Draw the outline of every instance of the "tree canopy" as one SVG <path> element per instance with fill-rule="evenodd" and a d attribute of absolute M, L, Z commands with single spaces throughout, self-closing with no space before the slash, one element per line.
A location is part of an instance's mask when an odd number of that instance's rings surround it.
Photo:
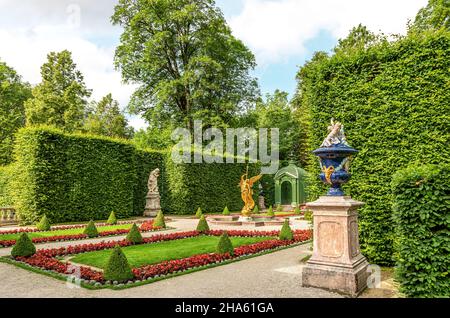
<path fill-rule="evenodd" d="M 410 26 L 410 31 L 423 31 L 431 29 L 435 30 L 441 28 L 445 28 L 446 30 L 450 30 L 450 0 L 429 0 L 427 6 L 419 10 L 416 16 L 414 22 Z"/>
<path fill-rule="evenodd" d="M 116 50 L 115 59 L 116 68 L 120 68 L 124 81 L 140 84 L 133 96 L 129 107 L 131 112 L 142 115 L 153 125 L 169 122 L 192 127 L 193 119 L 202 119 L 206 125 L 219 125 L 230 120 L 233 115 L 251 106 L 259 95 L 256 79 L 250 76 L 249 72 L 255 67 L 255 60 L 253 55 L 242 42 L 233 36 L 221 12 L 215 5 L 214 0 L 120 0 L 112 17 L 112 23 L 124 27 L 120 43 Z"/>

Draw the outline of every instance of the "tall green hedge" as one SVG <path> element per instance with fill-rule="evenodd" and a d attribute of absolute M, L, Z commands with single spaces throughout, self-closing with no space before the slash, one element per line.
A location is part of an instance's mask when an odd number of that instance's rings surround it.
<path fill-rule="evenodd" d="M 226 205 L 232 210 L 240 210 L 243 206 L 238 185 L 240 177 L 246 168 L 246 164 L 177 164 L 172 161 L 170 153 L 136 149 L 133 144 L 125 141 L 103 137 L 79 134 L 65 134 L 58 130 L 46 127 L 22 128 L 16 136 L 15 156 L 16 161 L 12 170 L 14 176 L 8 186 L 12 191 L 13 204 L 16 208 L 23 223 L 35 223 L 45 214 L 52 223 L 107 219 L 111 211 L 115 211 L 118 218 L 142 215 L 145 207 L 145 199 L 149 172 L 158 167 L 161 171 L 158 181 L 162 209 L 165 213 L 182 214 L 193 214 L 199 205 L 205 212 L 220 212 Z M 259 164 L 250 164 L 249 172 L 252 176 L 259 173 Z M 3 168 L 0 172 L 0 184 L 4 178 Z"/>
<path fill-rule="evenodd" d="M 441 30 L 409 35 L 394 42 L 385 41 L 367 48 L 328 56 L 323 53 L 316 54 L 313 59 L 300 69 L 298 76 L 299 81 L 300 111 L 308 121 L 310 129 L 307 142 L 310 151 L 318 147 L 326 136 L 327 128 L 332 117 L 341 121 L 345 126 L 348 141 L 352 146 L 360 151 L 354 159 L 351 167 L 352 179 L 345 188 L 346 193 L 367 204 L 360 210 L 360 228 L 362 252 L 373 262 L 380 264 L 392 264 L 393 246 L 393 234 L 390 184 L 392 174 L 399 169 L 405 167 L 412 161 L 418 160 L 422 163 L 440 163 L 449 161 L 449 141 L 448 126 L 450 110 L 450 33 Z M 317 159 L 311 153 L 307 169 L 314 179 L 309 185 L 308 191 L 312 199 L 325 192 L 317 177 L 319 170 Z"/>
<path fill-rule="evenodd" d="M 174 163 L 169 155 L 166 161 L 167 185 L 169 189 L 165 204 L 165 210 L 171 213 L 178 214 L 193 214 L 199 206 L 204 212 L 221 212 L 226 205 L 232 211 L 238 211 L 242 209 L 243 205 L 239 185 L 240 177 L 246 170 L 246 164 L 233 163 L 233 164 L 220 163 L 202 164 L 180 164 Z M 253 176 L 260 173 L 260 168 L 258 164 L 249 164 L 249 175 Z M 256 204 L 258 194 L 257 185 L 254 185 L 254 198 Z"/>
<path fill-rule="evenodd" d="M 450 175 L 450 165 L 436 165 L 414 166 L 399 171 L 394 175 L 392 183 L 393 197 L 393 206 L 396 238 L 394 246 L 397 263 L 396 270 L 397 277 L 401 284 L 401 291 L 411 297 L 450 297 L 450 200 L 448 182 Z"/>
<path fill-rule="evenodd" d="M 159 154 L 144 152 L 137 152 L 132 144 L 113 139 L 88 135 L 66 134 L 52 128 L 25 128 L 20 130 L 16 136 L 15 157 L 16 155 L 15 177 L 11 185 L 13 189 L 14 204 L 23 222 L 34 222 L 46 214 L 52 223 L 68 221 L 77 221 L 93 219 L 106 219 L 111 211 L 115 211 L 118 218 L 128 217 L 142 213 L 144 204 L 146 187 L 142 188 L 142 184 L 146 183 L 149 171 L 157 162 L 156 158 L 160 158 Z"/>

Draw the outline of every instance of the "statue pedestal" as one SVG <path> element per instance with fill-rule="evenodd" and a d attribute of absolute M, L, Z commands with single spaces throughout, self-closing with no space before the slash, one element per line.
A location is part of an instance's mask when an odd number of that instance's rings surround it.
<path fill-rule="evenodd" d="M 152 217 L 156 216 L 159 211 L 161 210 L 160 201 L 160 197 L 159 192 L 155 192 L 151 193 L 148 193 L 146 197 L 146 206 L 144 212 L 144 216 L 148 217 Z"/>
<path fill-rule="evenodd" d="M 258 198 L 258 206 L 260 210 L 264 210 L 266 209 L 265 202 L 265 197 L 260 195 Z"/>
<path fill-rule="evenodd" d="M 317 201 L 305 204 L 307 207 L 313 211 L 313 221 L 314 225 L 313 254 L 303 269 L 302 282 L 304 287 L 314 287 L 321 288 L 355 297 L 361 293 L 366 287 L 369 274 L 367 270 L 368 263 L 366 259 L 360 252 L 358 230 L 358 217 L 357 208 L 363 205 L 364 203 L 356 201 L 347 196 L 322 196 Z"/>

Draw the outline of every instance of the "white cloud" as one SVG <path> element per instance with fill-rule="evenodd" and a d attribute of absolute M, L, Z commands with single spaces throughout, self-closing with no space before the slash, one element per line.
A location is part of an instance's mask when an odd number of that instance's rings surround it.
<path fill-rule="evenodd" d="M 361 23 L 365 25 L 371 30 L 375 32 L 381 31 L 388 34 L 405 34 L 408 19 L 413 18 L 419 9 L 427 4 L 428 0 L 344 0 L 340 1 L 332 0 L 244 0 L 244 6 L 242 11 L 239 15 L 229 18 L 229 22 L 235 35 L 246 43 L 256 54 L 258 63 L 264 63 L 278 62 L 291 56 L 300 54 L 305 52 L 305 43 L 316 36 L 322 30 L 328 30 L 335 38 L 341 38 L 346 36 L 351 28 Z"/>

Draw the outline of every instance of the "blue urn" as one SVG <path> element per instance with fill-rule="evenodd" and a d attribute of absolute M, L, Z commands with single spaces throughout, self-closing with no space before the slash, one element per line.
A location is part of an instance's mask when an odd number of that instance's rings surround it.
<path fill-rule="evenodd" d="M 319 148 L 313 151 L 314 154 L 319 157 L 320 166 L 322 171 L 319 176 L 324 183 L 330 185 L 330 188 L 327 194 L 329 196 L 344 196 L 341 186 L 349 181 L 351 175 L 349 172 L 350 161 L 353 155 L 357 153 L 358 151 L 348 145 L 344 132 L 344 126 L 339 122 L 335 122 L 331 119 L 331 124 L 328 128 L 329 133 Z"/>

